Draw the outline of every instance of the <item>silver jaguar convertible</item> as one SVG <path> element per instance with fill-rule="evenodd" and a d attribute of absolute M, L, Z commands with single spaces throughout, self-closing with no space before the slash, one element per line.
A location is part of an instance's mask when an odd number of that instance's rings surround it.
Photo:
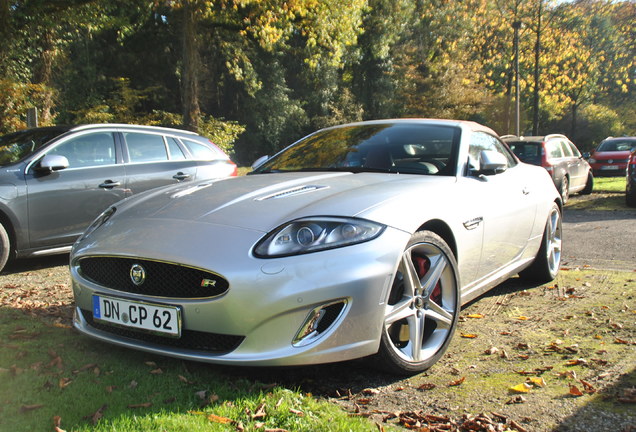
<path fill-rule="evenodd" d="M 476 123 L 446 120 L 404 119 L 355 123 L 319 130 L 262 162 L 247 176 L 172 186 L 136 195 L 107 209 L 75 243 L 70 262 L 76 306 L 74 324 L 80 332 L 103 341 L 163 355 L 204 362 L 240 365 L 295 365 L 331 362 L 367 357 L 377 366 L 394 373 L 413 374 L 428 368 L 442 356 L 455 330 L 461 306 L 514 275 L 540 282 L 552 280 L 560 269 L 562 201 L 545 169 L 521 163 L 492 130 Z"/>

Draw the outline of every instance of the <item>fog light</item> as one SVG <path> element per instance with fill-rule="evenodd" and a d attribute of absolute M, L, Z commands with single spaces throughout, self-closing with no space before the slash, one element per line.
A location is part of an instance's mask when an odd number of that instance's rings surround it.
<path fill-rule="evenodd" d="M 341 300 L 333 302 L 317 307 L 309 313 L 293 340 L 292 345 L 298 347 L 308 345 L 317 339 L 328 330 L 341 315 L 346 305 L 346 300 Z"/>

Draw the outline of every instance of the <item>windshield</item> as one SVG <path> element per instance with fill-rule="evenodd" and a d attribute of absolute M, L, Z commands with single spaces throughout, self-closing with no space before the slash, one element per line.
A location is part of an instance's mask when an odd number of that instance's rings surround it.
<path fill-rule="evenodd" d="M 598 148 L 597 151 L 609 152 L 614 151 L 630 151 L 636 147 L 636 140 L 632 141 L 633 140 L 609 140 L 601 143 Z"/>
<path fill-rule="evenodd" d="M 0 166 L 9 165 L 20 161 L 40 149 L 45 144 L 54 138 L 62 134 L 68 130 L 67 128 L 47 128 L 31 129 L 0 136 Z"/>
<path fill-rule="evenodd" d="M 276 172 L 301 171 L 330 171 L 379 172 L 432 175 L 454 175 L 456 171 L 456 164 L 460 133 L 459 127 L 410 123 L 379 123 L 353 125 L 323 130 L 304 138 L 268 160 L 254 171 L 254 174 Z"/>

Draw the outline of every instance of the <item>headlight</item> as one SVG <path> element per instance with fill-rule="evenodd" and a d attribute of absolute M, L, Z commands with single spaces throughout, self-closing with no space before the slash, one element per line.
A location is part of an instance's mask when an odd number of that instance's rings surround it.
<path fill-rule="evenodd" d="M 290 222 L 278 228 L 259 241 L 254 250 L 255 256 L 262 258 L 269 258 L 302 254 L 347 246 L 371 240 L 380 235 L 386 229 L 384 225 L 361 219 L 330 217 L 314 217 L 300 219 Z"/>
<path fill-rule="evenodd" d="M 85 231 L 79 239 L 78 241 L 82 240 L 86 238 L 105 223 L 109 220 L 116 211 L 116 207 L 110 207 L 99 215 Z"/>

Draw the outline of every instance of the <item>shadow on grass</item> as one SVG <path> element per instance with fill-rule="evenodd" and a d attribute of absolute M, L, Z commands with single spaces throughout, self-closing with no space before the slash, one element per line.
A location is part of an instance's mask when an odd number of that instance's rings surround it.
<path fill-rule="evenodd" d="M 69 254 L 52 255 L 43 257 L 18 259 L 11 260 L 1 272 L 2 275 L 7 275 L 21 273 L 23 272 L 39 270 L 53 267 L 64 266 L 68 266 L 69 262 Z"/>
<path fill-rule="evenodd" d="M 581 396 L 591 399 L 584 406 L 565 419 L 555 428 L 554 432 L 574 432 L 582 430 L 580 426 L 585 425 L 585 430 L 594 431 L 623 431 L 628 432 L 636 430 L 636 414 L 633 409 L 636 398 L 636 368 L 630 372 L 619 377 L 611 386 L 604 388 L 603 393 Z"/>

